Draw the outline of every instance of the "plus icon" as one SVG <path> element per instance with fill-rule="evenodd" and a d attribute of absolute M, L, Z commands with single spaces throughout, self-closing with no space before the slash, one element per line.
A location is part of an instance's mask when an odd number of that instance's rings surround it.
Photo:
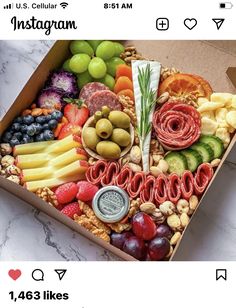
<path fill-rule="evenodd" d="M 157 30 L 164 31 L 168 30 L 169 28 L 169 22 L 168 18 L 158 18 L 156 21 L 156 26 Z"/>

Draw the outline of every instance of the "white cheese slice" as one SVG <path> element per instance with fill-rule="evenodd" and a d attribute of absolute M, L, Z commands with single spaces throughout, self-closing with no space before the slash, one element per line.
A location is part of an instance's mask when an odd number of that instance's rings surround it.
<path fill-rule="evenodd" d="M 138 126 L 140 125 L 141 109 L 141 93 L 139 85 L 138 78 L 139 73 L 138 69 L 145 69 L 149 63 L 151 71 L 150 85 L 150 88 L 157 93 L 158 92 L 158 88 L 161 71 L 161 64 L 157 61 L 135 60 L 136 61 L 132 61 L 132 72 L 134 92 L 136 113 Z M 150 151 L 151 131 L 146 137 L 143 143 L 142 156 L 143 171 L 145 172 L 149 172 L 149 155 Z M 154 106 L 151 111 L 149 115 L 149 122 L 152 123 L 153 114 L 154 112 L 155 106 Z"/>

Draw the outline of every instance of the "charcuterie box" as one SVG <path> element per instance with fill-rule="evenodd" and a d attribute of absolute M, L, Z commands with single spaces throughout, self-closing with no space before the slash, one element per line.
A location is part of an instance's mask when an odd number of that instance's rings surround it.
<path fill-rule="evenodd" d="M 146 64 L 145 59 L 155 59 L 156 61 L 149 61 L 150 68 L 158 72 L 160 63 L 164 67 L 173 68 L 177 68 L 182 72 L 204 77 L 209 83 L 215 92 L 235 93 L 235 89 L 226 74 L 227 68 L 236 64 L 236 42 L 196 41 L 125 41 L 123 45 L 130 46 L 134 46 L 143 57 L 139 59 Z M 2 120 L 1 123 L 1 134 L 7 129 L 14 119 L 35 102 L 36 97 L 44 87 L 45 83 L 52 71 L 58 70 L 70 55 L 69 49 L 70 41 L 57 41 L 37 68 Z M 36 208 L 52 217 L 105 248 L 121 258 L 125 260 L 137 260 L 135 258 L 112 245 L 109 242 L 98 237 L 78 223 L 60 212 L 55 207 L 51 206 L 36 195 L 32 185 L 27 180 L 25 186 L 33 192 L 28 191 L 20 185 L 0 176 L 0 186 Z M 236 136 L 232 130 L 229 141 L 218 165 L 210 179 L 209 183 L 199 198 L 199 204 L 203 202 L 204 196 L 208 191 L 236 140 Z M 93 159 L 98 159 L 102 157 L 104 151 L 94 150 L 88 149 L 89 154 Z M 134 138 L 134 130 L 133 125 L 124 126 L 127 134 L 131 136 L 131 146 Z M 199 121 L 190 109 L 186 109 L 187 116 L 192 117 L 194 126 Z M 155 114 L 153 122 L 158 126 L 158 123 L 166 120 L 161 118 L 161 114 Z M 95 118 L 90 118 L 84 127 L 94 129 L 94 125 Z M 171 141 L 163 142 L 164 149 L 166 145 L 167 152 L 173 150 L 173 146 Z M 181 243 L 181 239 L 174 247 L 170 260 L 174 260 L 175 253 Z M 131 151 L 128 144 L 122 144 L 124 155 Z M 136 98 L 135 87 L 134 72 L 136 68 L 135 64 L 132 64 L 134 88 L 135 99 Z M 83 138 L 83 148 L 89 147 L 89 142 Z M 53 144 L 48 144 L 48 151 L 56 148 Z M 158 84 L 159 76 L 154 76 L 152 80 Z M 56 171 L 60 174 L 68 171 L 64 168 Z M 200 135 L 194 131 L 193 138 L 198 139 Z M 172 157 L 166 161 L 174 167 Z M 187 231 L 188 233 L 188 226 L 182 231 L 182 238 Z M 33 176 L 25 171 L 24 176 L 27 177 Z M 159 136 L 165 137 L 158 127 Z M 127 57 L 132 57 L 132 53 L 127 52 Z M 137 73 L 142 72 L 142 68 L 137 68 Z M 55 165 L 58 161 L 52 156 Z M 121 150 L 119 153 L 121 159 L 123 154 Z M 196 210 L 190 218 L 190 224 Z M 110 97 L 111 104 L 116 104 Z M 141 113 L 136 107 L 136 114 Z M 178 150 L 184 150 L 181 145 Z M 84 152 L 79 152 L 79 155 L 84 155 Z M 79 168 L 84 168 L 81 162 Z M 96 201 L 101 197 L 96 195 Z M 205 81 L 197 80 L 200 84 Z M 101 214 L 96 216 L 102 219 Z M 97 104 L 98 100 L 95 96 L 95 101 Z M 96 112 L 94 117 L 99 116 Z M 160 109 L 164 113 L 165 109 Z M 46 176 L 45 181 L 49 181 Z M 133 60 L 139 60 L 137 57 Z M 113 191 L 113 194 L 119 193 Z M 144 169 L 149 167 L 143 166 Z M 57 186 L 62 183 L 58 182 Z M 77 139 L 72 142 L 77 142 Z"/>

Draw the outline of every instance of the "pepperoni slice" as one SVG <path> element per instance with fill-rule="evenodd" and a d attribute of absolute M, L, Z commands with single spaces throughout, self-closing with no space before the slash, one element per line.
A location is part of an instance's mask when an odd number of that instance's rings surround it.
<path fill-rule="evenodd" d="M 108 164 L 107 162 L 102 160 L 98 160 L 95 164 L 89 167 L 86 173 L 86 177 L 87 181 L 91 183 L 96 185 L 101 183 L 101 181 L 102 177 L 106 174 L 107 166 L 108 168 Z"/>
<path fill-rule="evenodd" d="M 173 173 L 169 176 L 169 181 L 167 185 L 167 189 L 168 199 L 175 204 L 175 203 L 179 202 L 178 201 L 181 197 L 181 180 L 177 174 Z"/>
<path fill-rule="evenodd" d="M 178 150 L 186 148 L 190 146 L 199 139 L 200 135 L 201 120 L 200 115 L 197 110 L 193 107 L 189 105 L 174 101 L 175 102 L 171 101 L 164 104 L 159 110 L 154 113 L 153 124 L 157 137 L 160 142 L 165 149 L 172 150 Z"/>
<path fill-rule="evenodd" d="M 101 184 L 102 186 L 113 185 L 116 177 L 119 172 L 119 164 L 116 162 L 110 162 L 107 167 L 106 172 L 101 179 Z"/>
<path fill-rule="evenodd" d="M 214 174 L 212 166 L 208 163 L 204 163 L 200 165 L 197 170 L 194 179 L 194 189 L 196 194 L 198 195 L 203 193 L 210 181 Z"/>
<path fill-rule="evenodd" d="M 188 201 L 193 194 L 194 190 L 194 180 L 193 175 L 191 171 L 186 170 L 182 175 L 181 182 L 181 187 L 182 197 Z"/>
<path fill-rule="evenodd" d="M 154 198 L 157 204 L 160 204 L 166 201 L 168 197 L 167 194 L 167 186 L 168 182 L 167 178 L 164 174 L 160 174 L 157 178 L 156 181 L 154 194 Z"/>
<path fill-rule="evenodd" d="M 131 169 L 127 166 L 123 167 L 121 171 L 118 175 L 115 180 L 115 182 L 117 186 L 123 189 L 126 189 L 131 180 L 133 176 L 133 173 Z"/>
<path fill-rule="evenodd" d="M 128 185 L 127 187 L 127 191 L 129 195 L 131 198 L 135 198 L 139 196 L 145 182 L 145 174 L 142 172 L 136 172 L 131 181 Z"/>
<path fill-rule="evenodd" d="M 141 192 L 140 193 L 140 197 L 142 202 L 153 202 L 154 200 L 154 194 L 155 184 L 156 180 L 154 176 L 150 175 L 146 177 L 146 179 Z"/>
<path fill-rule="evenodd" d="M 84 100 L 85 103 L 87 104 L 88 101 L 91 96 L 96 92 L 105 90 L 109 90 L 109 88 L 102 83 L 98 82 L 90 82 L 92 83 L 87 83 L 81 90 L 79 95 L 79 99 Z"/>

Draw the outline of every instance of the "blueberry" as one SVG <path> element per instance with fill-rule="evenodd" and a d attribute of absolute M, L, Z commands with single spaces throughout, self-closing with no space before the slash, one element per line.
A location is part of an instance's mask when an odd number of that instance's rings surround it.
<path fill-rule="evenodd" d="M 45 118 L 46 118 L 46 122 L 48 122 L 52 119 L 51 115 L 46 115 Z"/>
<path fill-rule="evenodd" d="M 54 119 L 50 120 L 48 123 L 48 127 L 51 129 L 53 129 L 57 127 L 58 122 Z"/>
<path fill-rule="evenodd" d="M 27 134 L 30 136 L 34 136 L 36 132 L 36 129 L 34 125 L 32 124 L 28 126 L 27 129 Z"/>
<path fill-rule="evenodd" d="M 22 139 L 22 133 L 21 132 L 17 132 L 13 134 L 13 137 L 17 138 L 19 141 Z"/>
<path fill-rule="evenodd" d="M 12 137 L 12 138 L 9 143 L 11 143 L 9 144 L 13 147 L 20 144 L 20 142 L 16 137 Z"/>
<path fill-rule="evenodd" d="M 12 125 L 12 129 L 15 131 L 19 131 L 21 127 L 20 123 L 13 123 Z"/>
<path fill-rule="evenodd" d="M 38 134 L 35 138 L 35 141 L 40 142 L 40 141 L 44 141 L 44 133 L 42 133 Z"/>
<path fill-rule="evenodd" d="M 30 115 L 27 115 L 23 117 L 23 123 L 29 125 L 33 123 L 34 121 L 34 117 Z"/>
<path fill-rule="evenodd" d="M 42 130 L 49 130 L 49 126 L 48 123 L 44 123 L 46 124 L 43 124 L 42 128 L 44 129 Z"/>
<path fill-rule="evenodd" d="M 22 124 L 20 130 L 22 133 L 27 133 L 27 128 L 29 127 L 25 124 Z"/>
<path fill-rule="evenodd" d="M 36 122 L 40 124 L 42 124 L 46 123 L 46 116 L 39 116 L 37 117 L 36 118 Z"/>
<path fill-rule="evenodd" d="M 16 119 L 15 117 L 14 123 L 21 123 L 19 124 L 23 123 L 23 118 L 21 117 L 17 117 Z"/>
<path fill-rule="evenodd" d="M 45 130 L 43 133 L 44 139 L 45 141 L 52 140 L 54 139 L 54 135 L 52 131 L 48 130 Z"/>
<path fill-rule="evenodd" d="M 5 132 L 2 138 L 3 142 L 7 143 L 11 140 L 12 136 L 12 133 L 11 133 L 7 131 L 8 132 Z"/>
<path fill-rule="evenodd" d="M 25 134 L 25 136 L 24 134 L 21 142 L 22 143 L 26 144 L 24 143 L 30 143 L 34 142 L 34 139 L 31 137 Z"/>
<path fill-rule="evenodd" d="M 39 134 L 42 130 L 43 128 L 41 124 L 39 123 L 33 123 L 32 126 L 33 124 L 36 130 L 36 134 Z"/>
<path fill-rule="evenodd" d="M 12 135 L 14 132 L 14 130 L 11 125 L 9 128 L 8 126 L 7 132 L 11 133 Z"/>
<path fill-rule="evenodd" d="M 62 119 L 63 115 L 61 111 L 57 110 L 56 110 L 52 112 L 51 115 L 52 119 L 54 119 L 58 121 L 60 121 Z"/>

